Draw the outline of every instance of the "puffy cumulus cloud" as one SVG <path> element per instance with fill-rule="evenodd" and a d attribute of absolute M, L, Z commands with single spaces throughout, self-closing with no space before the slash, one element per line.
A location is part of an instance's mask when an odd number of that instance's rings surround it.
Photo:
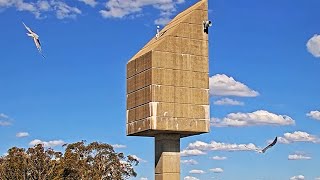
<path fill-rule="evenodd" d="M 183 180 L 200 180 L 198 178 L 191 176 L 187 176 L 183 178 L 185 179 Z"/>
<path fill-rule="evenodd" d="M 303 180 L 306 178 L 302 175 L 297 175 L 299 176 L 294 176 L 289 179 L 291 180 Z"/>
<path fill-rule="evenodd" d="M 11 124 L 11 122 L 2 120 L 0 120 L 0 126 L 10 126 Z"/>
<path fill-rule="evenodd" d="M 57 146 L 59 146 L 64 144 L 66 143 L 62 140 L 58 140 L 46 141 L 42 141 L 38 139 L 36 139 L 32 141 L 29 143 L 30 146 L 34 146 L 38 144 L 43 144 L 44 147 L 52 147 L 50 148 Z"/>
<path fill-rule="evenodd" d="M 210 159 L 217 160 L 226 160 L 228 158 L 226 157 L 214 156 Z"/>
<path fill-rule="evenodd" d="M 38 1 L 38 3 L 37 4 L 40 11 L 49 11 L 51 7 L 50 3 L 47 1 Z"/>
<path fill-rule="evenodd" d="M 209 81 L 210 95 L 219 96 L 229 96 L 248 97 L 255 97 L 259 95 L 259 93 L 258 92 L 251 89 L 246 85 L 242 83 L 237 81 L 232 77 L 228 77 L 227 75 L 223 74 L 217 74 L 209 78 Z"/>
<path fill-rule="evenodd" d="M 83 2 L 88 5 L 92 7 L 94 7 L 99 3 L 95 0 L 78 0 L 82 2 Z"/>
<path fill-rule="evenodd" d="M 168 24 L 171 20 L 171 18 L 167 17 L 161 17 L 157 19 L 154 21 L 154 24 L 160 25 L 164 25 Z"/>
<path fill-rule="evenodd" d="M 191 143 L 187 146 L 186 150 L 198 150 L 202 152 L 205 151 L 253 151 L 259 148 L 255 146 L 255 145 L 251 143 L 247 144 L 234 144 L 224 143 L 212 141 L 211 143 L 206 143 L 201 141 L 197 141 L 193 143 Z"/>
<path fill-rule="evenodd" d="M 119 149 L 126 148 L 126 145 L 118 144 L 113 144 L 112 147 L 116 149 Z"/>
<path fill-rule="evenodd" d="M 316 34 L 314 36 L 309 39 L 306 45 L 307 46 L 307 50 L 315 57 L 319 58 L 320 56 L 320 35 Z"/>
<path fill-rule="evenodd" d="M 224 105 L 239 106 L 243 106 L 244 104 L 244 103 L 239 101 L 228 98 L 224 98 L 219 100 L 214 101 L 214 104 L 217 105 Z"/>
<path fill-rule="evenodd" d="M 310 111 L 310 112 L 306 114 L 307 116 L 311 118 L 316 120 L 320 120 L 320 111 Z"/>
<path fill-rule="evenodd" d="M 151 6 L 156 9 L 160 10 L 160 18 L 156 20 L 155 19 L 155 23 L 159 25 L 163 25 L 167 24 L 170 20 L 170 16 L 176 11 L 176 5 L 179 4 L 184 3 L 184 0 L 128 0 L 124 1 L 118 0 L 110 0 L 106 2 L 105 6 L 106 10 L 101 10 L 100 13 L 104 18 L 122 18 L 131 15 L 142 13 L 144 7 Z"/>
<path fill-rule="evenodd" d="M 136 155 L 129 155 L 140 162 L 146 163 L 147 161 L 141 158 Z"/>
<path fill-rule="evenodd" d="M 82 13 L 81 10 L 75 7 L 70 6 L 63 1 L 57 0 L 39 0 L 36 2 L 20 0 L 0 0 L 0 8 L 10 8 L 10 7 L 14 8 L 19 11 L 26 11 L 31 13 L 35 15 L 36 18 L 42 18 L 42 14 L 46 12 L 53 12 L 55 13 L 57 18 L 60 19 L 70 18 L 74 18 L 78 15 Z"/>
<path fill-rule="evenodd" d="M 286 115 L 279 115 L 263 110 L 259 110 L 251 113 L 232 113 L 228 114 L 225 118 L 221 119 L 217 118 L 212 118 L 211 120 L 211 124 L 212 126 L 221 127 L 231 126 L 235 127 L 256 126 L 272 125 L 275 126 L 294 125 L 295 121 L 290 117 Z"/>
<path fill-rule="evenodd" d="M 56 13 L 56 17 L 59 19 L 71 18 L 75 18 L 77 15 L 82 13 L 81 10 L 76 7 L 73 7 L 68 5 L 64 2 L 60 1 L 55 1 L 51 0 L 50 3 L 52 7 L 52 8 L 55 12 Z"/>
<path fill-rule="evenodd" d="M 195 170 L 190 170 L 189 173 L 192 174 L 203 174 L 206 172 L 202 170 L 193 169 Z"/>
<path fill-rule="evenodd" d="M 288 155 L 288 160 L 308 160 L 313 159 L 311 157 L 301 154 L 291 154 L 293 155 Z"/>
<path fill-rule="evenodd" d="M 215 173 L 222 173 L 224 170 L 221 168 L 214 168 L 212 169 L 209 170 Z"/>
<path fill-rule="evenodd" d="M 29 136 L 29 133 L 27 132 L 18 132 L 16 135 L 16 137 L 21 138 Z"/>
<path fill-rule="evenodd" d="M 9 116 L 3 113 L 0 113 L 0 119 L 9 119 Z"/>
<path fill-rule="evenodd" d="M 0 126 L 10 126 L 11 124 L 9 116 L 5 114 L 1 113 L 0 114 Z M 0 0 L 0 4 L 1 4 L 1 0 Z"/>
<path fill-rule="evenodd" d="M 281 137 L 278 138 L 278 142 L 284 144 L 288 144 L 296 142 L 305 142 L 316 143 L 320 143 L 320 139 L 317 136 L 309 134 L 310 133 L 300 131 L 296 131 L 292 133 L 286 133 Z"/>
<path fill-rule="evenodd" d="M 195 160 L 193 159 L 189 159 L 191 160 L 182 160 L 180 161 L 182 164 L 191 165 L 195 165 L 199 163 Z"/>
<path fill-rule="evenodd" d="M 205 155 L 206 153 L 200 150 L 196 149 L 187 149 L 185 150 L 184 150 L 180 152 L 180 156 L 194 156 Z"/>

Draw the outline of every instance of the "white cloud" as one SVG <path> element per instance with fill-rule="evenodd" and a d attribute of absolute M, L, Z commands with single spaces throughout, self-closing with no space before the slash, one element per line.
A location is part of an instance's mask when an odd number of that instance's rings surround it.
<path fill-rule="evenodd" d="M 131 16 L 135 17 L 143 14 L 144 7 L 152 7 L 160 11 L 159 17 L 154 22 L 159 25 L 165 25 L 171 20 L 171 16 L 176 12 L 176 6 L 185 2 L 184 0 L 121 0 L 107 0 L 105 4 L 105 9 L 101 10 L 100 13 L 102 17 L 109 18 L 122 18 L 127 16 Z M 35 1 L 21 0 L 0 0 L 0 9 L 14 8 L 18 11 L 26 11 L 34 14 L 36 18 L 44 18 L 49 12 L 54 13 L 58 19 L 73 18 L 82 13 L 80 9 L 75 6 L 70 6 L 71 2 L 62 0 L 39 0 Z M 78 0 L 78 2 L 82 2 L 92 7 L 95 7 L 100 3 L 96 0 Z"/>
<path fill-rule="evenodd" d="M 154 21 L 154 24 L 158 25 L 162 25 L 163 26 L 167 24 L 171 21 L 171 18 L 167 17 L 161 17 L 157 19 Z"/>
<path fill-rule="evenodd" d="M 182 164 L 193 165 L 199 164 L 198 163 L 196 160 L 192 159 L 188 160 L 182 160 L 180 161 Z"/>
<path fill-rule="evenodd" d="M 320 143 L 320 139 L 317 136 L 309 134 L 310 133 L 300 131 L 296 131 L 292 133 L 285 133 L 283 137 L 279 137 L 278 140 L 278 142 L 284 144 L 288 144 L 296 142 L 307 142 L 316 143 Z"/>
<path fill-rule="evenodd" d="M 300 154 L 293 154 L 288 156 L 288 160 L 308 160 L 313 159 L 311 157 Z"/>
<path fill-rule="evenodd" d="M 135 155 L 129 155 L 134 158 L 140 162 L 146 163 L 147 161 Z"/>
<path fill-rule="evenodd" d="M 186 176 L 185 178 L 184 176 L 184 180 L 200 180 L 198 178 L 190 176 Z"/>
<path fill-rule="evenodd" d="M 82 13 L 81 10 L 75 7 L 72 7 L 61 1 L 57 1 L 51 0 L 50 3 L 54 10 L 56 14 L 56 17 L 59 19 L 71 18 L 75 18 L 76 16 L 77 15 Z"/>
<path fill-rule="evenodd" d="M 9 116 L 5 114 L 1 113 L 0 114 L 0 126 L 10 126 L 11 124 Z M 0 6 L 1 4 L 1 0 L 0 1 Z"/>
<path fill-rule="evenodd" d="M 126 148 L 126 145 L 119 144 L 115 144 L 111 146 L 113 146 L 113 148 L 118 149 Z"/>
<path fill-rule="evenodd" d="M 8 126 L 12 124 L 8 121 L 2 121 L 1 119 L 0 124 L 0 126 Z"/>
<path fill-rule="evenodd" d="M 92 6 L 90 7 L 94 7 L 99 3 L 95 1 L 97 0 L 78 0 L 85 3 L 86 4 Z"/>
<path fill-rule="evenodd" d="M 203 174 L 206 172 L 202 170 L 193 169 L 195 170 L 190 170 L 189 173 L 192 174 Z"/>
<path fill-rule="evenodd" d="M 217 160 L 226 160 L 228 158 L 226 157 L 214 156 L 210 159 Z"/>
<path fill-rule="evenodd" d="M 306 45 L 307 46 L 307 50 L 315 57 L 319 58 L 320 56 L 320 35 L 316 34 L 311 38 L 309 39 Z"/>
<path fill-rule="evenodd" d="M 53 12 L 55 13 L 57 18 L 60 19 L 70 18 L 74 18 L 78 15 L 81 14 L 81 10 L 75 7 L 70 6 L 63 1 L 57 0 L 40 0 L 35 3 L 35 2 L 26 1 L 22 0 L 0 0 L 0 8 L 10 8 L 10 7 L 14 8 L 19 11 L 26 11 L 31 13 L 35 15 L 36 18 L 43 18 L 41 17 L 44 12 Z"/>
<path fill-rule="evenodd" d="M 131 15 L 142 13 L 144 7 L 151 6 L 156 9 L 160 10 L 160 18 L 156 20 L 155 21 L 156 24 L 164 25 L 165 24 L 170 20 L 170 16 L 176 11 L 176 5 L 179 4 L 184 3 L 184 0 L 128 0 L 124 1 L 114 0 L 110 0 L 106 2 L 105 6 L 106 10 L 101 10 L 100 13 L 104 18 L 122 18 Z"/>
<path fill-rule="evenodd" d="M 31 146 L 33 146 L 39 144 L 43 144 L 44 147 L 52 147 L 59 146 L 64 144 L 66 143 L 62 140 L 58 140 L 46 141 L 42 141 L 38 139 L 36 139 L 32 141 L 28 144 Z"/>
<path fill-rule="evenodd" d="M 140 180 L 147 180 L 149 179 L 145 177 L 141 177 Z"/>
<path fill-rule="evenodd" d="M 180 152 L 180 156 L 194 156 L 203 155 L 207 153 L 200 151 L 202 150 L 194 149 L 187 149 L 185 150 L 184 150 Z"/>
<path fill-rule="evenodd" d="M 239 106 L 243 106 L 244 104 L 244 103 L 239 101 L 228 98 L 224 98 L 219 100 L 214 101 L 214 104 L 217 105 L 226 105 Z"/>
<path fill-rule="evenodd" d="M 21 138 L 29 136 L 29 133 L 27 132 L 20 132 L 16 134 L 16 137 Z"/>
<path fill-rule="evenodd" d="M 307 115 L 307 116 L 313 119 L 320 120 L 320 111 L 311 111 L 305 115 Z"/>
<path fill-rule="evenodd" d="M 211 119 L 211 124 L 212 126 L 221 127 L 231 126 L 238 127 L 253 126 L 272 125 L 282 126 L 287 125 L 294 125 L 295 121 L 290 117 L 286 115 L 279 115 L 263 110 L 259 110 L 251 113 L 232 113 L 228 114 L 225 118 L 222 119 L 214 118 Z"/>
<path fill-rule="evenodd" d="M 291 180 L 303 180 L 306 178 L 302 175 L 297 175 L 299 176 L 294 176 L 289 179 Z"/>
<path fill-rule="evenodd" d="M 223 74 L 217 74 L 209 78 L 210 95 L 221 96 L 230 96 L 249 97 L 255 97 L 259 95 L 259 93 L 258 92 L 251 89 L 249 87 L 242 83 L 237 81 L 232 77 L 228 77 L 227 75 Z"/>
<path fill-rule="evenodd" d="M 255 151 L 253 150 L 259 148 L 257 147 L 252 143 L 246 144 L 232 144 L 217 142 L 213 141 L 210 143 L 206 143 L 201 141 L 197 141 L 193 143 L 188 144 L 187 150 L 200 150 L 201 152 L 204 151 Z"/>
<path fill-rule="evenodd" d="M 224 170 L 221 168 L 214 168 L 212 169 L 209 170 L 215 173 L 222 173 Z"/>
<path fill-rule="evenodd" d="M 51 7 L 48 1 L 38 1 L 37 5 L 38 5 L 40 11 L 49 11 Z"/>
<path fill-rule="evenodd" d="M 316 177 L 315 180 L 320 180 L 320 177 Z"/>
<path fill-rule="evenodd" d="M 2 113 L 0 113 L 0 119 L 9 119 L 9 116 L 6 115 Z"/>

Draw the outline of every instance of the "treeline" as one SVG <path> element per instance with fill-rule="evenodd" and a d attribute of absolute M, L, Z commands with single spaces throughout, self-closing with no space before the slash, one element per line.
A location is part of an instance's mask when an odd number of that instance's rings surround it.
<path fill-rule="evenodd" d="M 41 144 L 39 144 L 27 149 L 14 147 L 8 150 L 8 154 L 0 158 L 0 180 L 122 180 L 137 175 L 133 167 L 138 165 L 138 161 L 131 156 L 126 156 L 122 153 L 115 152 L 112 146 L 108 144 L 93 142 L 87 145 L 86 145 L 84 141 L 63 145 L 65 149 L 64 153 L 56 151 L 50 148 L 46 148 Z"/>

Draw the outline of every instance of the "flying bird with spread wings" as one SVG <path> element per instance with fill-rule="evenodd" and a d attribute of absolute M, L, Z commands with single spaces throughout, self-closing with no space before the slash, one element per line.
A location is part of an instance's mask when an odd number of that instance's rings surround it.
<path fill-rule="evenodd" d="M 267 146 L 262 149 L 258 148 L 254 149 L 249 148 L 246 146 L 249 150 L 253 150 L 259 153 L 264 153 L 270 148 L 274 146 L 277 142 L 277 137 L 275 137 L 275 139 Z"/>
<path fill-rule="evenodd" d="M 29 37 L 33 38 L 35 44 L 39 52 L 43 57 L 44 59 L 45 57 L 42 53 L 41 44 L 39 38 L 39 36 L 34 32 L 27 26 L 26 26 L 24 22 L 22 22 L 25 28 L 27 29 L 28 33 L 26 33 Z"/>

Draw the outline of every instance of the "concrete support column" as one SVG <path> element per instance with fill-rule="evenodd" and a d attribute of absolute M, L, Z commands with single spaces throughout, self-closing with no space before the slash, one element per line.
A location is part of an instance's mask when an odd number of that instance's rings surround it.
<path fill-rule="evenodd" d="M 159 134 L 155 136 L 155 180 L 180 180 L 180 135 L 178 134 Z"/>

